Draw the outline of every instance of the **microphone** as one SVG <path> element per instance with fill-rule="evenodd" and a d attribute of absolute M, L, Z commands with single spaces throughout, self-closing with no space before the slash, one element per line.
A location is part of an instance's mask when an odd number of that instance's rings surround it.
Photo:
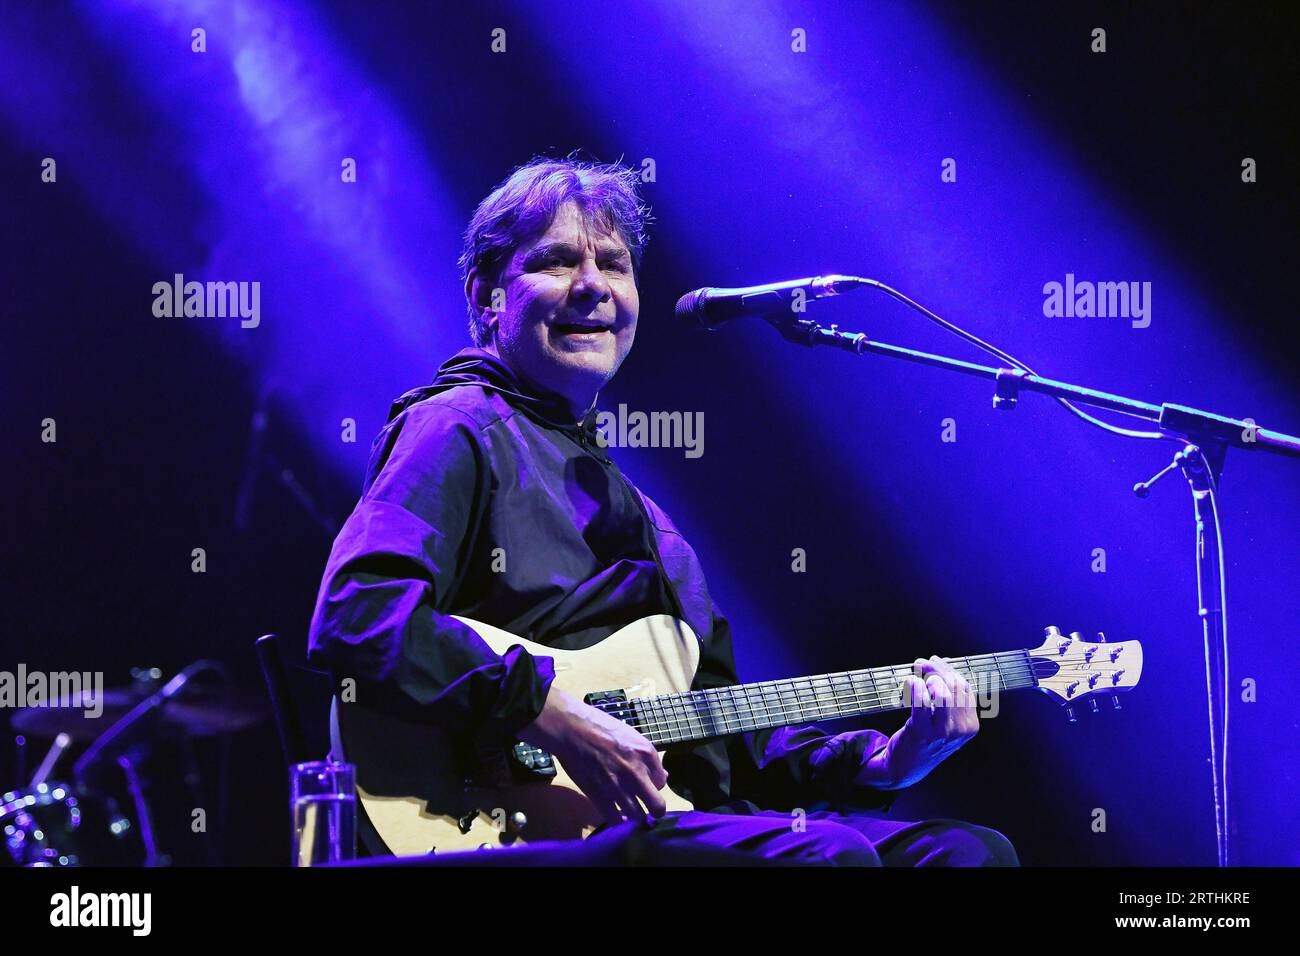
<path fill-rule="evenodd" d="M 803 300 L 826 298 L 869 283 L 873 280 L 841 275 L 828 275 L 739 288 L 701 288 L 683 295 L 677 302 L 675 311 L 678 319 L 713 330 L 727 321 L 746 316 L 763 316 L 788 309 L 801 293 Z"/>

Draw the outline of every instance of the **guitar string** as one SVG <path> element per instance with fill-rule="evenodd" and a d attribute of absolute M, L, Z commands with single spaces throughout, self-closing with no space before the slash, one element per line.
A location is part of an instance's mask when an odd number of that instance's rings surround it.
<path fill-rule="evenodd" d="M 758 729 L 759 719 L 772 720 L 778 713 L 783 721 L 849 716 L 862 710 L 839 713 L 847 705 L 870 700 L 875 707 L 887 700 L 893 708 L 901 705 L 901 687 L 882 693 L 876 683 L 876 676 L 898 680 L 911 673 L 911 664 L 743 685 L 732 685 L 684 693 L 610 702 L 601 708 L 641 729 L 648 736 L 667 734 L 672 736 L 656 742 L 673 742 L 686 727 L 694 734 L 686 740 Z M 1013 651 L 950 659 L 952 663 L 965 666 L 978 681 L 980 675 L 997 676 L 1007 689 L 1013 689 L 1001 666 L 1006 657 L 1016 661 L 1007 665 L 1014 679 L 1029 681 L 1028 687 L 1040 676 L 1036 663 L 1044 659 L 1026 657 L 1027 652 Z M 858 690 L 854 682 L 859 676 L 872 680 L 873 690 Z M 831 700 L 822 696 L 818 686 L 831 689 Z M 768 689 L 774 692 L 776 708 L 770 707 Z M 754 689 L 761 695 L 757 708 L 751 696 Z M 846 682 L 854 692 L 848 696 L 842 693 Z M 971 665 L 975 662 L 985 665 L 981 668 Z M 811 703 L 804 695 L 812 694 Z M 749 710 L 748 719 L 741 711 Z M 794 700 L 786 698 L 792 691 Z"/>
<path fill-rule="evenodd" d="M 723 735 L 745 729 L 746 719 L 741 713 L 736 691 L 741 690 L 744 705 L 750 712 L 749 723 L 754 723 L 756 711 L 770 721 L 777 712 L 769 706 L 768 689 L 773 690 L 780 718 L 818 719 L 830 716 L 850 716 L 834 712 L 850 703 L 857 705 L 869 700 L 871 707 L 901 699 L 901 677 L 912 673 L 910 664 L 744 685 L 734 685 L 697 691 L 612 702 L 605 709 L 610 712 L 624 708 L 634 718 L 649 718 L 641 721 L 650 733 L 679 731 L 683 726 L 704 731 L 706 720 Z M 1021 679 L 1032 677 L 1033 665 L 1023 652 L 1012 651 L 950 659 L 955 664 L 960 662 L 978 679 L 979 674 L 997 675 L 1004 685 L 1011 688 L 1002 669 L 1002 658 L 1012 657 L 1016 664 L 1007 663 L 1014 677 Z M 898 687 L 882 693 L 876 683 L 876 676 L 897 679 Z M 872 680 L 873 689 L 859 691 L 853 683 L 858 676 Z M 831 688 L 832 701 L 819 696 L 818 684 Z M 813 708 L 800 696 L 805 688 L 813 697 Z M 760 695 L 759 706 L 755 709 L 751 694 L 756 689 Z M 730 699 L 732 714 L 728 714 L 719 706 Z M 994 665 L 980 670 L 971 664 L 977 662 Z M 850 685 L 851 695 L 843 694 L 844 682 Z M 787 701 L 785 694 L 793 691 L 794 701 Z M 642 714 L 642 705 L 648 705 L 648 710 Z M 837 690 L 836 678 L 841 679 Z"/>

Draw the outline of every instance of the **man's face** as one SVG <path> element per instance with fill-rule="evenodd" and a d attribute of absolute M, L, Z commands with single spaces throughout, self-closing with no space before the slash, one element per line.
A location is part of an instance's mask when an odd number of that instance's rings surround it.
<path fill-rule="evenodd" d="M 575 202 L 561 205 L 545 233 L 521 245 L 503 267 L 498 283 L 505 291 L 505 310 L 499 314 L 490 347 L 518 373 L 531 382 L 569 398 L 577 414 L 587 410 L 598 391 L 614 376 L 633 345 L 639 306 L 630 252 L 615 231 L 606 231 L 600 224 L 586 222 Z"/>

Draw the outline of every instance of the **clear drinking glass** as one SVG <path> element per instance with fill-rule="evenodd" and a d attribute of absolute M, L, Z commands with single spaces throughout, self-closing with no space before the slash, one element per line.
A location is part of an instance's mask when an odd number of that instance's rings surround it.
<path fill-rule="evenodd" d="M 313 866 L 356 858 L 357 815 L 354 764 L 330 761 L 313 761 L 295 765 L 290 769 L 291 809 L 293 824 L 292 866 Z"/>

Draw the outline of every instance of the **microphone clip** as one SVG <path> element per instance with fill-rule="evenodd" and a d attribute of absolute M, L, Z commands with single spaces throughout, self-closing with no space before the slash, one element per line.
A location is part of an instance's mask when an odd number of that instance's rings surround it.
<path fill-rule="evenodd" d="M 765 314 L 761 317 L 774 327 L 783 338 L 793 343 L 809 347 L 814 346 L 817 335 L 824 329 L 813 320 L 800 317 L 788 309 L 778 309 Z M 832 326 L 832 331 L 837 327 Z"/>
<path fill-rule="evenodd" d="M 993 398 L 993 409 L 1010 411 L 1016 408 L 1021 384 L 1027 373 L 1023 370 L 1002 368 L 998 370 L 995 380 L 995 394 Z"/>

